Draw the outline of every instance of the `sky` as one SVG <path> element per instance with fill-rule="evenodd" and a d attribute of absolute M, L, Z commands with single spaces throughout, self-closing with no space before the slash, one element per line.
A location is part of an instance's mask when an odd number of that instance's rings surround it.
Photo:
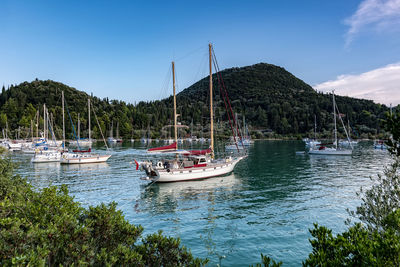
<path fill-rule="evenodd" d="M 327 92 L 333 90 L 338 94 L 373 100 L 378 103 L 400 105 L 400 0 L 346 0 L 324 1 L 317 0 L 211 1 L 84 1 L 2 0 L 0 4 L 0 85 L 6 86 L 36 79 L 55 80 L 102 98 L 123 100 L 130 103 L 160 99 L 168 96 L 172 93 L 171 62 L 175 60 L 178 92 L 207 75 L 207 55 L 208 43 L 212 43 L 221 69 L 245 66 L 263 62 L 281 66 L 319 91 Z"/>

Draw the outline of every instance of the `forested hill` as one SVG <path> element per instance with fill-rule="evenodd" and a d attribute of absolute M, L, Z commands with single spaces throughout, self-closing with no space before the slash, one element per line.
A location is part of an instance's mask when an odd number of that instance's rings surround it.
<path fill-rule="evenodd" d="M 238 113 L 245 116 L 246 120 L 253 128 L 285 135 L 302 134 L 310 132 L 314 127 L 314 115 L 316 117 L 318 132 L 329 137 L 333 128 L 333 119 L 332 94 L 317 93 L 313 88 L 284 69 L 274 65 L 262 63 L 250 66 L 223 70 L 221 74 L 234 108 Z M 363 100 L 347 97 L 336 96 L 336 101 L 340 111 L 344 115 L 343 120 L 353 128 L 353 137 L 366 137 L 381 132 L 380 125 L 380 120 L 384 118 L 384 113 L 389 110 L 386 106 L 377 104 L 369 100 Z M 180 93 L 178 97 L 178 102 L 182 107 L 183 117 L 188 121 L 192 116 L 197 122 L 200 115 L 198 103 L 208 104 L 208 92 L 209 78 L 205 77 Z M 216 75 L 213 75 L 213 82 L 216 92 L 215 96 L 218 108 L 216 113 L 223 113 L 225 109 L 221 100 Z M 209 114 L 204 110 L 202 114 Z"/>
<path fill-rule="evenodd" d="M 241 122 L 243 114 L 251 131 L 259 137 L 282 135 L 303 135 L 310 134 L 314 126 L 314 115 L 317 119 L 318 131 L 321 135 L 329 136 L 333 127 L 332 122 L 332 95 L 318 93 L 305 83 L 280 67 L 269 64 L 260 63 L 250 66 L 223 70 L 221 74 L 234 110 Z M 42 114 L 44 102 L 51 112 L 57 135 L 61 136 L 62 115 L 61 108 L 61 91 L 64 91 L 67 104 L 66 117 L 67 136 L 71 138 L 73 130 L 70 121 L 74 121 L 75 129 L 79 112 L 81 120 L 81 137 L 87 135 L 87 94 L 58 82 L 36 80 L 30 83 L 26 82 L 7 88 L 3 88 L 0 97 L 0 128 L 5 128 L 7 121 L 10 134 L 15 135 L 16 129 L 20 126 L 22 138 L 28 134 L 31 121 L 35 116 L 37 108 Z M 153 137 L 168 137 L 171 133 L 164 126 L 172 123 L 172 97 L 160 101 L 140 102 L 136 105 L 114 100 L 102 99 L 91 96 L 92 102 L 101 127 L 107 137 L 113 121 L 114 137 L 118 123 L 119 135 L 128 138 L 137 138 L 149 134 Z M 205 77 L 177 95 L 177 103 L 180 123 L 193 127 L 181 130 L 181 135 L 187 134 L 191 131 L 198 136 L 206 136 L 209 125 L 209 92 L 208 94 L 209 78 Z M 380 121 L 389 108 L 369 101 L 337 96 L 336 100 L 341 113 L 345 115 L 344 120 L 350 122 L 355 137 L 367 137 L 381 132 Z M 224 104 L 220 97 L 220 86 L 214 73 L 213 78 L 215 113 L 218 131 L 222 134 L 228 134 L 227 118 Z M 95 137 L 101 137 L 95 118 L 92 113 L 92 127 Z M 40 120 L 39 127 L 43 124 Z"/>

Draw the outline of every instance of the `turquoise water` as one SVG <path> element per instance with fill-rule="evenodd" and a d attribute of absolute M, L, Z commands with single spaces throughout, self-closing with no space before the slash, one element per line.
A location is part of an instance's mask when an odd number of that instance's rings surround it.
<path fill-rule="evenodd" d="M 320 156 L 296 155 L 295 151 L 304 150 L 303 142 L 296 141 L 258 141 L 250 148 L 249 157 L 237 165 L 233 174 L 223 177 L 207 179 L 202 181 L 161 184 L 145 187 L 146 183 L 138 178 L 144 175 L 134 169 L 133 159 L 146 159 L 143 146 L 129 144 L 113 147 L 113 155 L 106 164 L 66 166 L 57 164 L 30 164 L 30 156 L 14 155 L 15 160 L 20 162 L 17 172 L 28 178 L 32 184 L 41 187 L 51 185 L 67 184 L 71 194 L 85 206 L 116 201 L 130 223 L 141 224 L 145 229 L 145 234 L 154 232 L 160 229 L 167 235 L 181 238 L 183 244 L 189 248 L 195 256 L 210 259 L 209 267 L 219 263 L 223 266 L 246 266 L 260 262 L 260 253 L 271 256 L 276 260 L 283 261 L 285 266 L 299 266 L 312 250 L 308 240 L 311 236 L 308 231 L 315 221 L 338 232 L 346 229 L 344 221 L 349 217 L 346 208 L 354 209 L 360 202 L 356 194 L 361 186 L 369 186 L 371 182 L 369 177 L 383 172 L 383 165 L 390 161 L 387 151 L 374 150 L 371 142 L 360 143 L 352 156 Z"/>

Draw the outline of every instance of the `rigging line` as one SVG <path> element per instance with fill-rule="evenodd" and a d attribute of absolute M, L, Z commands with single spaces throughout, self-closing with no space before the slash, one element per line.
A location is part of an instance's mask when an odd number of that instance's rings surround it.
<path fill-rule="evenodd" d="M 166 96 L 167 95 L 168 87 L 170 82 L 171 76 L 171 70 L 169 67 L 168 70 L 162 84 L 160 92 L 159 99 L 160 99 Z"/>
<path fill-rule="evenodd" d="M 231 114 L 231 115 L 233 118 L 234 124 L 236 127 L 236 131 L 238 134 L 240 142 L 241 140 L 242 146 L 244 149 L 244 145 L 243 141 L 242 136 L 238 128 L 238 122 L 237 122 L 235 117 L 233 113 L 233 109 L 232 109 L 230 100 L 222 77 L 221 71 L 219 70 L 220 71 L 216 74 L 220 77 L 220 81 L 222 84 L 222 86 L 224 90 L 226 98 L 227 98 L 227 102 L 228 102 Z M 218 63 L 216 63 L 218 68 L 219 69 Z M 215 59 L 216 61 L 216 58 L 214 54 Z"/>
<path fill-rule="evenodd" d="M 351 149 L 353 149 L 353 147 L 350 141 L 350 137 L 349 136 L 346 128 L 342 119 L 342 116 L 339 114 L 341 114 L 335 101 L 335 106 L 338 113 L 338 116 L 341 122 L 343 127 L 346 134 L 346 136 L 350 145 Z"/>
<path fill-rule="evenodd" d="M 109 149 L 106 142 L 101 128 L 98 120 L 96 112 L 94 112 L 95 117 L 100 131 L 102 137 L 106 147 L 106 151 L 107 150 Z M 92 108 L 93 112 L 94 110 L 94 108 L 92 102 L 90 102 L 90 104 Z"/>
<path fill-rule="evenodd" d="M 241 134 L 240 133 L 238 127 L 238 125 L 234 116 L 230 101 L 227 92 L 222 76 L 221 72 L 219 68 L 218 62 L 216 58 L 214 50 L 213 51 L 214 61 L 214 65 L 216 65 L 216 67 L 215 67 L 217 71 L 216 73 L 218 78 L 218 80 L 221 84 L 224 90 L 227 101 L 229 105 L 229 107 L 234 124 L 236 127 L 236 132 L 238 133 L 239 139 L 241 142 L 244 149 L 244 145 Z M 234 135 L 235 144 L 236 143 L 236 139 Z"/>
<path fill-rule="evenodd" d="M 67 110 L 67 112 L 69 116 L 70 120 L 73 130 L 73 132 L 74 136 L 77 141 L 77 145 L 79 150 L 81 150 L 78 139 L 76 135 L 75 129 L 71 116 L 69 112 L 68 106 L 66 101 L 64 98 L 66 108 Z"/>
<path fill-rule="evenodd" d="M 175 62 L 179 61 L 199 51 L 200 50 L 204 50 L 204 46 L 202 45 L 197 48 L 189 52 L 183 56 L 180 57 L 175 60 Z"/>
<path fill-rule="evenodd" d="M 212 48 L 213 50 L 213 54 L 216 66 L 217 72 L 217 76 L 220 77 L 220 81 L 221 83 L 228 101 L 230 110 L 232 114 L 231 114 L 233 117 L 234 124 L 236 127 L 236 128 L 238 127 L 233 112 L 227 91 L 223 80 L 221 71 L 219 67 L 219 66 L 215 53 L 214 49 Z M 237 129 L 236 129 L 237 131 L 239 130 Z"/>
<path fill-rule="evenodd" d="M 204 53 L 201 61 L 200 62 L 199 67 L 197 71 L 195 77 L 194 75 L 193 81 L 200 81 L 201 79 L 207 76 L 205 73 L 205 69 L 207 69 L 203 66 L 205 66 L 208 58 L 208 52 L 206 53 Z M 203 72 L 201 75 L 200 72 L 203 71 Z M 201 76 L 202 78 L 200 78 Z"/>
<path fill-rule="evenodd" d="M 230 127 L 232 131 L 233 136 L 235 145 L 239 153 L 239 149 L 236 140 L 236 134 L 235 134 L 231 120 L 230 113 L 228 112 L 228 108 L 226 99 L 222 93 L 222 91 L 220 83 L 218 83 L 218 87 L 223 100 L 224 100 L 225 107 L 226 109 L 229 122 Z M 214 66 L 216 69 L 216 65 L 214 61 Z M 217 74 L 217 78 L 219 82 L 219 77 Z"/>
<path fill-rule="evenodd" d="M 55 135 L 53 130 L 51 126 L 51 121 L 48 126 L 52 136 L 52 138 L 56 146 L 57 146 Z"/>

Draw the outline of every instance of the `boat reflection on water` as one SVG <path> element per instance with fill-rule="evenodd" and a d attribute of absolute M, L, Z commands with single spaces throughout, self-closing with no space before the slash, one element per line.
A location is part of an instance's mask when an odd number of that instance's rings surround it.
<path fill-rule="evenodd" d="M 181 200 L 184 199 L 201 198 L 202 194 L 206 197 L 207 193 L 218 191 L 225 191 L 233 190 L 234 187 L 240 185 L 240 181 L 232 172 L 230 175 L 211 178 L 201 180 L 181 182 L 168 183 L 164 183 L 154 184 L 146 188 L 143 194 L 142 199 L 155 198 L 159 200 L 161 205 L 164 199 L 169 199 L 173 198 Z"/>
<path fill-rule="evenodd" d="M 58 173 L 60 170 L 60 163 L 58 162 L 46 162 L 48 163 L 38 164 L 32 164 L 32 165 L 34 169 L 35 173 Z"/>
<path fill-rule="evenodd" d="M 183 182 L 154 184 L 144 189 L 141 197 L 140 202 L 136 202 L 134 209 L 136 213 L 144 212 L 151 214 L 153 226 L 175 236 L 188 238 L 186 235 L 187 224 L 182 218 L 190 216 L 193 223 L 197 225 L 195 228 L 191 229 L 191 234 L 195 235 L 203 244 L 200 249 L 202 251 L 207 250 L 207 257 L 213 260 L 213 262 L 219 262 L 235 250 L 235 247 L 238 229 L 236 223 L 226 224 L 219 224 L 218 221 L 227 216 L 224 209 L 219 208 L 222 203 L 228 203 L 236 197 L 237 192 L 241 190 L 242 184 L 241 179 L 232 172 L 230 175 L 202 180 Z M 221 236 L 224 236 L 223 240 L 219 240 Z M 193 240 L 185 240 L 190 243 Z M 200 251 L 194 251 L 194 253 L 200 253 Z"/>
<path fill-rule="evenodd" d="M 168 213 L 173 213 L 182 210 L 182 206 L 193 202 L 208 202 L 210 195 L 213 195 L 221 193 L 225 194 L 239 187 L 241 183 L 239 179 L 232 173 L 230 175 L 193 181 L 169 183 L 164 183 L 154 184 L 146 188 L 142 191 L 140 204 L 141 208 L 146 210 L 153 214 Z M 195 205 L 193 206 L 189 205 L 183 208 L 187 210 L 199 208 Z"/>
<path fill-rule="evenodd" d="M 79 164 L 73 164 L 61 165 L 62 170 L 65 171 L 81 171 L 85 172 L 88 171 L 92 171 L 103 170 L 109 168 L 109 164 L 105 162 L 101 162 L 103 163 L 97 163 Z"/>

